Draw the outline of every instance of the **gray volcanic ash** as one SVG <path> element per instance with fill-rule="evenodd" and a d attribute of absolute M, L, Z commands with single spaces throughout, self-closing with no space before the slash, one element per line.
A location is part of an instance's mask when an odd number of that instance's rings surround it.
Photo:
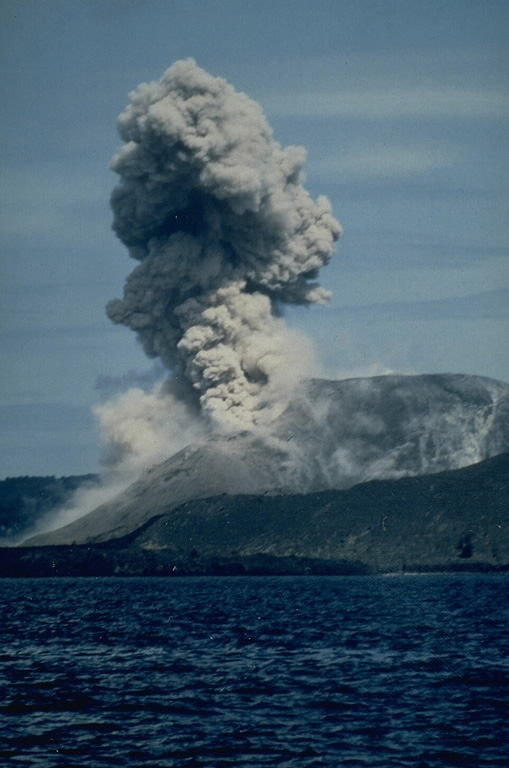
<path fill-rule="evenodd" d="M 112 194 L 115 232 L 140 263 L 127 280 L 123 299 L 109 302 L 108 317 L 135 330 L 148 356 L 159 357 L 174 375 L 169 389 L 180 398 L 196 403 L 204 413 L 246 425 L 267 417 L 263 410 L 278 400 L 278 390 L 302 356 L 300 338 L 289 330 L 279 315 L 282 303 L 325 303 L 329 295 L 315 282 L 319 269 L 330 261 L 341 228 L 332 216 L 325 196 L 314 202 L 299 181 L 305 155 L 303 148 L 282 148 L 274 140 L 260 106 L 219 78 L 213 78 L 189 60 L 176 62 L 157 83 L 141 84 L 130 96 L 132 102 L 119 117 L 119 131 L 125 143 L 111 164 L 121 181 Z"/>

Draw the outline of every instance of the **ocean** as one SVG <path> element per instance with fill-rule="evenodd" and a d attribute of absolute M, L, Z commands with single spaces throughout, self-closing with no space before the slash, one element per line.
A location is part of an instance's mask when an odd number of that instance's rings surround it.
<path fill-rule="evenodd" d="M 509 577 L 501 575 L 410 575 L 393 577 L 276 577 L 0 579 L 1 644 L 0 653 L 0 765 L 36 768 L 117 766 L 223 768 L 234 766 L 249 768 L 381 767 L 506 766 L 508 757 L 509 627 Z"/>

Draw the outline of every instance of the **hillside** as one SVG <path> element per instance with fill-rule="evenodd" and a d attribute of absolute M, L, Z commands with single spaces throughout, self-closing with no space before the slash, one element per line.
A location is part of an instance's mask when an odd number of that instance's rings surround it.
<path fill-rule="evenodd" d="M 221 495 L 264 495 L 277 496 L 346 488 L 375 479 L 394 479 L 425 475 L 465 467 L 509 450 L 509 385 L 481 377 L 447 374 L 411 376 L 389 376 L 333 381 L 317 379 L 305 382 L 293 395 L 285 410 L 264 430 L 216 433 L 183 449 L 164 462 L 150 468 L 134 483 L 114 499 L 65 527 L 33 538 L 25 543 L 42 545 L 95 544 L 128 535 L 157 515 L 166 514 L 186 502 Z"/>
<path fill-rule="evenodd" d="M 168 513 L 155 517 L 128 536 L 101 544 L 87 545 L 12 548 L 0 550 L 0 576 L 89 575 L 314 574 L 355 574 L 448 571 L 509 570 L 509 452 L 466 468 L 418 477 L 368 482 L 348 489 L 282 496 L 255 495 L 227 496 L 189 501 Z"/>

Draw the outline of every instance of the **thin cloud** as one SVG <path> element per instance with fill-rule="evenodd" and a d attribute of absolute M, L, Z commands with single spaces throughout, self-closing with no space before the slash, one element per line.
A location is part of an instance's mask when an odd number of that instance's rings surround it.
<path fill-rule="evenodd" d="M 363 305 L 337 307 L 333 309 L 336 314 L 366 319 L 375 316 L 379 320 L 397 319 L 401 318 L 412 320 L 460 319 L 464 320 L 509 319 L 509 289 L 504 288 L 496 290 L 487 291 L 462 297 L 452 297 L 427 301 L 375 303 Z"/>
<path fill-rule="evenodd" d="M 105 172 L 102 178 L 97 175 L 97 169 L 78 165 L 72 169 L 41 161 L 18 169 L 7 167 L 2 169 L 2 190 L 0 196 L 0 221 L 4 242 L 14 246 L 36 240 L 40 248 L 56 242 L 70 246 L 76 244 L 78 232 L 81 245 L 95 246 L 103 243 L 104 231 L 109 231 L 106 215 L 109 191 L 103 184 L 111 179 Z M 85 214 L 88 226 L 84 226 Z"/>
<path fill-rule="evenodd" d="M 454 152 L 414 147 L 390 146 L 351 152 L 340 158 L 325 158 L 308 164 L 310 172 L 318 176 L 332 176 L 343 181 L 350 179 L 360 180 L 376 178 L 396 178 L 435 171 L 455 164 Z"/>
<path fill-rule="evenodd" d="M 151 387 L 159 381 L 165 376 L 165 369 L 161 363 L 157 362 L 148 370 L 143 371 L 131 369 L 127 372 L 119 376 L 105 375 L 101 375 L 97 377 L 94 384 L 94 388 L 99 391 L 110 395 L 129 388 L 130 387 L 137 387 L 141 389 L 146 389 Z"/>
<path fill-rule="evenodd" d="M 456 118 L 482 119 L 505 118 L 509 117 L 509 97 L 506 92 L 495 90 L 448 88 L 396 88 L 387 90 L 367 91 L 334 91 L 311 93 L 281 94 L 264 98 L 264 107 L 271 116 L 310 118 L 316 119 L 327 118 L 340 118 L 344 120 L 368 120 L 373 121 L 403 119 L 433 119 Z"/>

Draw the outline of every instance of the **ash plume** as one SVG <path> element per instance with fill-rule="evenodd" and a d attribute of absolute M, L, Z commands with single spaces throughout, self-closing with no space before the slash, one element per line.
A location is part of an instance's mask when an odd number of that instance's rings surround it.
<path fill-rule="evenodd" d="M 120 179 L 111 196 L 114 230 L 138 264 L 126 280 L 123 298 L 109 301 L 106 312 L 113 322 L 134 329 L 147 355 L 160 361 L 147 375 L 131 372 L 121 379 L 102 377 L 96 382 L 99 390 L 117 394 L 94 408 L 102 448 L 101 485 L 79 492 L 43 526 L 47 531 L 69 524 L 115 498 L 143 471 L 172 457 L 188 445 L 206 440 L 214 433 L 256 429 L 268 437 L 265 428 L 285 408 L 299 379 L 317 373 L 310 338 L 288 327 L 281 314 L 285 304 L 325 304 L 330 294 L 317 284 L 318 269 L 330 261 L 341 231 L 324 196 L 313 202 L 300 180 L 306 151 L 298 147 L 282 148 L 275 140 L 259 105 L 221 79 L 210 76 L 191 59 L 173 64 L 158 82 L 139 85 L 130 95 L 130 103 L 117 120 L 123 145 L 110 163 Z M 161 367 L 169 377 L 146 391 Z"/>
<path fill-rule="evenodd" d="M 173 375 L 171 391 L 207 415 L 245 425 L 259 424 L 309 351 L 302 354 L 303 339 L 287 327 L 280 314 L 284 304 L 324 304 L 330 295 L 316 282 L 319 269 L 330 261 L 341 230 L 325 197 L 312 200 L 300 181 L 305 152 L 296 146 L 283 149 L 275 140 L 259 105 L 234 89 L 223 79 L 210 76 L 191 60 L 176 62 L 157 83 L 143 84 L 130 94 L 131 103 L 118 118 L 119 131 L 124 144 L 110 165 L 121 178 L 111 197 L 115 232 L 139 264 L 127 278 L 123 298 L 110 301 L 106 310 L 112 321 L 133 328 L 149 357 L 159 357 Z"/>

